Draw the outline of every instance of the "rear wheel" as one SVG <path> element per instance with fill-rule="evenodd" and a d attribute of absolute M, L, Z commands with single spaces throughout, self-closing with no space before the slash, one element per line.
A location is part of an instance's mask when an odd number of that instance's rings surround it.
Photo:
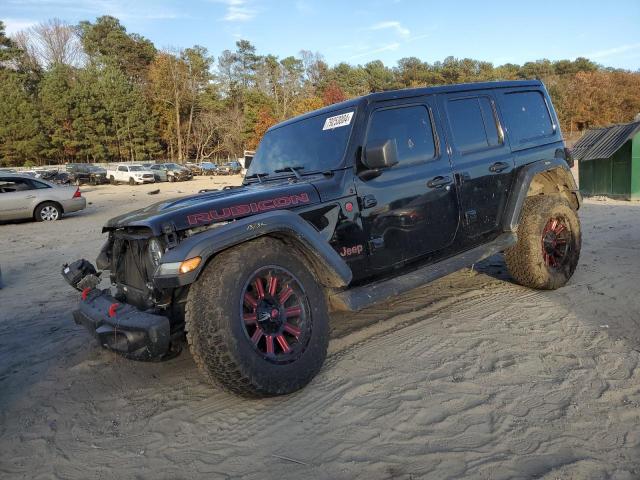
<path fill-rule="evenodd" d="M 541 289 L 556 289 L 564 286 L 573 274 L 578 263 L 581 246 L 581 232 L 579 218 L 564 198 L 557 195 L 541 195 L 526 198 L 518 228 L 518 243 L 505 251 L 505 259 L 509 272 L 517 282 L 525 286 Z"/>
<path fill-rule="evenodd" d="M 44 202 L 37 207 L 34 213 L 34 217 L 36 221 L 55 221 L 61 219 L 61 210 L 60 206 L 55 203 L 51 202 Z"/>
<path fill-rule="evenodd" d="M 111 185 L 115 185 L 116 183 L 114 176 L 110 176 L 109 181 L 109 182 Z"/>
<path fill-rule="evenodd" d="M 226 389 L 243 396 L 266 396 L 290 393 L 303 387 L 318 373 L 325 359 L 328 343 L 328 315 L 324 295 L 313 275 L 300 260 L 288 253 L 283 243 L 274 239 L 265 237 L 247 243 L 218 255 L 204 270 L 199 280 L 191 286 L 187 300 L 186 321 L 187 337 L 194 359 L 207 378 Z"/>

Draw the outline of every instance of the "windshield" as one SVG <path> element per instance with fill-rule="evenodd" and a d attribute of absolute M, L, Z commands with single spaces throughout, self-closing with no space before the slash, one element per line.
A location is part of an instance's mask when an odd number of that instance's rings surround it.
<path fill-rule="evenodd" d="M 169 169 L 178 169 L 183 168 L 179 165 L 174 163 L 168 163 L 164 165 L 166 166 L 165 167 Z"/>
<path fill-rule="evenodd" d="M 308 118 L 268 131 L 263 138 L 260 144 L 247 172 L 247 176 L 257 173 L 271 173 L 287 167 L 303 167 L 302 172 L 321 171 L 330 170 L 339 166 L 343 158 L 353 123 L 354 107 Z"/>
<path fill-rule="evenodd" d="M 129 166 L 129 171 L 141 171 L 144 169 L 141 166 L 137 165 L 131 165 L 133 166 Z"/>

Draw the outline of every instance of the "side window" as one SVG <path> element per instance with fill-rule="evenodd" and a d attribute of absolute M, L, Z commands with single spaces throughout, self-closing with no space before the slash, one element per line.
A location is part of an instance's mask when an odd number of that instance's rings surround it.
<path fill-rule="evenodd" d="M 126 172 L 128 171 L 126 166 L 119 166 L 117 171 Z"/>
<path fill-rule="evenodd" d="M 30 180 L 30 182 L 32 185 L 34 189 L 42 189 L 51 188 L 50 186 L 42 182 L 35 180 Z"/>
<path fill-rule="evenodd" d="M 376 141 L 383 141 L 389 139 L 396 140 L 399 164 L 405 164 L 433 159 L 436 154 L 435 142 L 429 112 L 425 106 L 411 106 L 374 111 L 369 127 L 367 138 L 367 142 Z"/>
<path fill-rule="evenodd" d="M 502 143 L 498 128 L 498 123 L 489 97 L 474 97 L 449 100 L 447 107 L 449 122 L 453 135 L 453 142 L 457 150 L 463 153 L 494 147 Z"/>
<path fill-rule="evenodd" d="M 547 105 L 541 93 L 537 91 L 526 91 L 505 94 L 502 98 L 501 103 L 501 108 L 509 134 L 513 146 L 536 138 L 554 135 L 554 130 L 553 125 Z"/>
<path fill-rule="evenodd" d="M 31 184 L 28 180 L 20 178 L 14 178 L 11 177 L 0 179 L 0 187 L 3 193 L 21 192 L 22 191 L 32 190 L 33 188 Z"/>

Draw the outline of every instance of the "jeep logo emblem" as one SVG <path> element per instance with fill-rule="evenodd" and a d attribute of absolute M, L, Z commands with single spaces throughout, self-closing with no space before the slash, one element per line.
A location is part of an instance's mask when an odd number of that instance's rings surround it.
<path fill-rule="evenodd" d="M 359 244 L 351 247 L 342 247 L 342 249 L 339 253 L 342 257 L 346 257 L 360 255 L 362 254 L 364 249 L 363 245 Z"/>

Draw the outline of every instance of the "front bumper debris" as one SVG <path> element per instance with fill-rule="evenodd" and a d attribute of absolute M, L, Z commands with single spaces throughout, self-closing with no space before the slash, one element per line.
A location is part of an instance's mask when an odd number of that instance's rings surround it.
<path fill-rule="evenodd" d="M 129 304 L 121 303 L 109 294 L 109 290 L 84 289 L 78 309 L 73 312 L 73 317 L 76 324 L 84 326 L 98 341 L 103 347 L 121 354 L 130 359 L 147 361 L 152 360 L 159 360 L 168 354 L 170 346 L 170 323 L 168 317 L 144 312 Z"/>

